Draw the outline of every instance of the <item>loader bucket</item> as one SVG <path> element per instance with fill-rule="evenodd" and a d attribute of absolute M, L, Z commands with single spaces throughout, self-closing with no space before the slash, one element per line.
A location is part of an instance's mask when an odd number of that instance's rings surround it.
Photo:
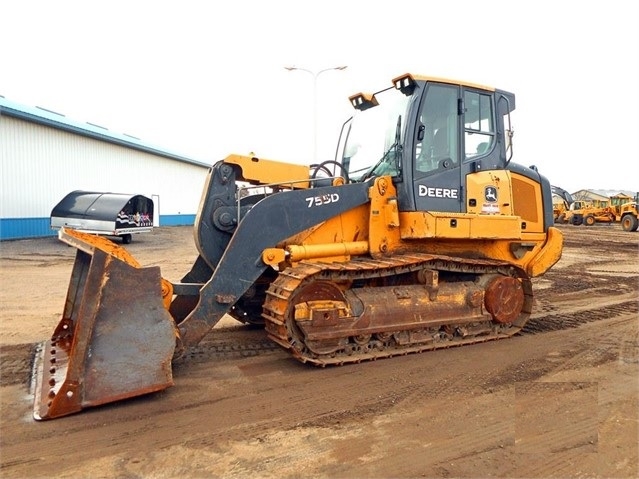
<path fill-rule="evenodd" d="M 62 317 L 51 338 L 40 346 L 34 362 L 34 418 L 38 420 L 51 419 L 71 414 L 86 408 L 162 390 L 173 385 L 171 363 L 178 333 L 176 326 L 167 309 L 172 295 L 172 285 L 161 277 L 159 267 L 143 267 L 124 249 L 104 238 L 62 228 L 58 235 L 61 240 L 77 248 L 76 255 Z"/>

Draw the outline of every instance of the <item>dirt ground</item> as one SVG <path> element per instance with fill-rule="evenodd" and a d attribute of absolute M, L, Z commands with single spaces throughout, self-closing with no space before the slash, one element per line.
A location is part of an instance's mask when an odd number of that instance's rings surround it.
<path fill-rule="evenodd" d="M 299 363 L 265 337 L 263 330 L 246 327 L 225 318 L 188 359 L 174 366 L 175 386 L 162 392 L 87 410 L 58 420 L 36 422 L 32 418 L 31 367 L 35 344 L 49 338 L 62 312 L 75 250 L 53 238 L 0 242 L 0 476 L 4 478 L 170 478 L 213 477 L 236 478 L 361 478 L 478 477 L 635 478 L 639 476 L 639 332 L 638 309 L 639 275 L 639 233 L 624 233 L 617 224 L 590 227 L 560 226 L 566 237 L 562 259 L 548 274 L 534 280 L 535 312 L 523 332 L 509 339 L 339 367 L 317 368 Z M 196 255 L 191 227 L 172 227 L 137 236 L 127 248 L 144 265 L 159 265 L 165 278 L 176 282 L 188 271 Z"/>

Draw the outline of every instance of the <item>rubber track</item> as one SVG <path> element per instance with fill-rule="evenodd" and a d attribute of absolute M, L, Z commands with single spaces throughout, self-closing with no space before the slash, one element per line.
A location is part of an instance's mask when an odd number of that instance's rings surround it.
<path fill-rule="evenodd" d="M 508 263 L 488 260 L 451 258 L 444 256 L 425 254 L 412 254 L 395 256 L 384 260 L 363 260 L 357 259 L 347 263 L 326 263 L 302 262 L 296 267 L 283 271 L 268 289 L 263 313 L 271 339 L 290 351 L 296 359 L 319 366 L 348 364 L 384 358 L 505 338 L 512 336 L 520 331 L 532 312 L 533 295 L 531 283 L 523 271 Z M 393 341 L 383 342 L 375 338 L 365 345 L 357 345 L 347 351 L 319 355 L 311 352 L 301 343 L 301 338 L 295 338 L 288 324 L 287 312 L 290 308 L 289 301 L 295 294 L 298 289 L 315 280 L 334 282 L 372 280 L 381 277 L 391 277 L 420 270 L 425 268 L 460 273 L 468 273 L 477 275 L 498 273 L 523 279 L 525 299 L 523 311 L 519 318 L 510 325 L 493 325 L 491 334 L 461 337 L 457 336 L 426 343 L 399 346 Z M 450 326 L 453 330 L 461 325 L 457 323 Z"/>

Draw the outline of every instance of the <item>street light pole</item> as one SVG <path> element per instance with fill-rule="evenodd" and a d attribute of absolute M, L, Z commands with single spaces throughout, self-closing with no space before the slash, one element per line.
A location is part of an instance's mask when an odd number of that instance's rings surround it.
<path fill-rule="evenodd" d="M 283 67 L 289 71 L 302 71 L 310 74 L 313 78 L 313 131 L 314 137 L 313 156 L 313 160 L 316 165 L 318 161 L 317 146 L 318 113 L 317 79 L 321 73 L 333 70 L 345 70 L 348 66 L 340 66 L 323 69 L 315 72 L 305 68 L 296 67 Z"/>

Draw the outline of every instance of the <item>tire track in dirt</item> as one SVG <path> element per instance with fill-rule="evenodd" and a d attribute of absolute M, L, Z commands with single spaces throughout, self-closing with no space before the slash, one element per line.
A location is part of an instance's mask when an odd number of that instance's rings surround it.
<path fill-rule="evenodd" d="M 91 464 L 98 449 L 103 458 L 124 454 L 133 442 L 143 441 L 156 451 L 171 447 L 180 436 L 180 447 L 193 451 L 220 451 L 220 445 L 238 443 L 249 437 L 271 442 L 271 432 L 277 430 L 292 438 L 301 431 L 328 430 L 332 437 L 339 437 L 341 429 L 345 435 L 365 426 L 384 431 L 384 415 L 392 413 L 395 420 L 405 414 L 407 422 L 425 421 L 429 429 L 438 430 L 437 421 L 441 420 L 444 437 L 430 443 L 426 452 L 440 459 L 440 467 L 450 469 L 450 462 L 461 463 L 468 457 L 505 453 L 503 448 L 516 448 L 516 431 L 512 429 L 512 413 L 513 377 L 506 383 L 489 385 L 491 378 L 508 376 L 522 362 L 513 352 L 525 338 L 514 338 L 495 349 L 497 341 L 468 349 L 469 355 L 461 355 L 454 349 L 435 352 L 416 360 L 414 355 L 396 358 L 395 368 L 385 367 L 382 361 L 338 368 L 313 369 L 310 375 L 307 366 L 291 360 L 284 353 L 245 358 L 235 357 L 216 363 L 214 369 L 204 362 L 196 364 L 177 380 L 176 388 L 159 394 L 88 410 L 79 415 L 37 425 L 22 433 L 22 441 L 31 446 L 15 455 L 17 446 L 9 445 L 5 461 L 0 466 L 4 471 L 36 470 L 41 461 L 54 462 L 60 470 L 71 467 L 65 458 L 70 448 L 74 450 L 74 465 Z M 570 437 L 553 436 L 554 450 L 568 458 L 574 449 L 593 446 L 574 441 L 574 437 L 588 437 L 589 429 L 583 425 L 566 427 Z M 480 363 L 484 353 L 505 350 L 513 366 L 504 365 L 495 370 Z M 462 403 L 469 394 L 490 404 L 499 398 L 497 408 L 481 408 L 481 417 L 462 409 Z M 385 446 L 375 437 L 387 437 L 383 434 L 370 438 L 371 457 L 366 469 L 373 473 L 384 456 L 374 454 Z M 559 357 L 551 355 L 546 372 L 568 363 L 575 347 Z M 407 474 L 415 470 L 412 451 L 402 449 L 393 461 L 398 464 L 402 455 Z M 416 416 L 412 406 L 417 403 L 430 404 L 434 416 L 427 420 Z M 602 336 L 589 333 L 585 342 L 577 347 L 586 351 Z M 621 335 L 620 329 L 612 326 L 604 344 L 613 345 L 615 336 Z M 532 348 L 529 353 L 537 363 L 545 356 Z M 566 337 L 554 336 L 550 343 L 564 344 Z M 211 415 L 217 411 L 234 411 L 231 415 Z M 57 441 L 62 425 L 66 441 Z M 449 373 L 450 364 L 455 362 L 456 376 Z M 15 427 L 9 419 L 8 438 Z M 445 425 L 455 424 L 455 430 L 446 430 Z M 92 445 L 88 449 L 75 442 Z M 629 319 L 613 323 L 631 323 Z M 552 351 L 553 344 L 544 346 Z M 284 402 L 281 391 L 286 391 Z"/>
<path fill-rule="evenodd" d="M 214 360 L 222 360 L 243 357 L 252 357 L 275 351 L 283 351 L 282 348 L 267 338 L 263 330 L 245 327 L 213 330 L 198 346 L 188 351 L 184 358 L 177 359 L 174 365 L 174 371 L 178 374 L 190 365 Z M 565 313 L 557 312 L 557 306 L 546 305 L 545 309 L 555 310 L 555 314 L 536 313 L 528 322 L 517 336 L 574 328 L 593 321 L 617 317 L 629 313 L 639 313 L 639 303 L 635 300 L 629 300 L 625 294 L 618 297 L 609 297 L 604 304 L 597 304 L 594 308 L 570 310 L 571 302 L 563 303 L 560 309 L 568 309 Z M 39 343 L 12 345 L 0 345 L 0 369 L 2 381 L 5 385 L 30 383 L 34 359 Z"/>

